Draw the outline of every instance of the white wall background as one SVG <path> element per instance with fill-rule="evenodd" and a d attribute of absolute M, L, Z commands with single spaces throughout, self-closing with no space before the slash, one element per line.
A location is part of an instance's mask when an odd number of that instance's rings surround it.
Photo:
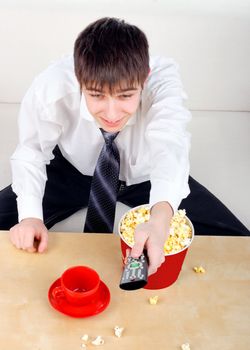
<path fill-rule="evenodd" d="M 45 68 L 49 63 L 64 54 L 72 51 L 74 41 L 78 33 L 90 22 L 104 16 L 117 16 L 135 24 L 145 31 L 149 40 L 152 54 L 161 54 L 173 57 L 179 64 L 184 85 L 189 97 L 187 104 L 194 117 L 189 127 L 192 133 L 191 174 L 215 194 L 250 228 L 250 220 L 248 211 L 250 160 L 250 42 L 249 38 L 250 28 L 250 1 L 212 0 L 208 2 L 196 0 L 125 0 L 44 0 L 0 1 L 0 156 L 0 188 L 10 183 L 11 179 L 8 160 L 15 147 L 17 140 L 16 120 L 20 101 L 35 75 Z"/>

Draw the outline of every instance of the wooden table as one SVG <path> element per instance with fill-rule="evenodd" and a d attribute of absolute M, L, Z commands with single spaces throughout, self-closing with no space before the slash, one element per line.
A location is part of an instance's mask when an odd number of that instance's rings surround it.
<path fill-rule="evenodd" d="M 68 350 L 81 349 L 81 336 L 86 333 L 93 337 L 101 334 L 105 340 L 102 349 L 167 350 L 181 349 L 181 344 L 188 342 L 193 350 L 243 350 L 250 349 L 249 327 L 250 323 L 250 271 L 249 267 L 250 241 L 248 237 L 205 237 L 197 236 L 189 250 L 178 281 L 174 285 L 162 290 L 154 291 L 142 289 L 137 291 L 127 292 L 119 289 L 121 270 L 121 258 L 119 238 L 114 235 L 99 234 L 50 233 L 49 250 L 43 254 L 31 254 L 18 250 L 12 246 L 8 238 L 8 233 L 1 231 L 0 236 L 0 349 L 7 350 Z M 59 313 L 50 306 L 47 297 L 48 290 L 53 281 L 59 277 L 66 268 L 76 265 L 86 265 L 96 269 L 111 291 L 111 301 L 109 306 L 104 312 L 92 317 L 77 319 Z M 114 336 L 113 329 L 115 325 L 124 326 L 125 330 L 121 339 Z M 206 270 L 206 274 L 196 274 L 191 268 L 201 264 Z M 158 305 L 149 305 L 148 298 L 155 295 L 159 296 Z M 96 348 L 93 344 L 89 344 L 88 349 Z"/>

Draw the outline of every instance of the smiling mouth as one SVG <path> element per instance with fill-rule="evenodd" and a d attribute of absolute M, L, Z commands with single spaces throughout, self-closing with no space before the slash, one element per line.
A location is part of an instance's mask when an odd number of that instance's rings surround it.
<path fill-rule="evenodd" d="M 122 119 L 119 120 L 114 122 L 106 120 L 107 119 L 101 118 L 105 124 L 106 124 L 110 126 L 115 126 L 120 124 L 122 120 Z"/>

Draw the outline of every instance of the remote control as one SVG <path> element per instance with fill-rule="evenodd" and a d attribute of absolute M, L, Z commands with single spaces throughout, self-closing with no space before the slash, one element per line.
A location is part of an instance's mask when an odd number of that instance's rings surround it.
<path fill-rule="evenodd" d="M 120 284 L 120 288 L 126 290 L 135 290 L 143 287 L 147 284 L 148 276 L 148 260 L 147 255 L 145 250 L 142 255 L 138 258 L 132 258 L 130 255 L 127 259 L 121 279 Z"/>

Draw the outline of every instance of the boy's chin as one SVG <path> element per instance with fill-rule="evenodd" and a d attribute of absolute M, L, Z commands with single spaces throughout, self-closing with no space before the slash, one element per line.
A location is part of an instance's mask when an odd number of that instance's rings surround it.
<path fill-rule="evenodd" d="M 116 124 L 118 125 L 108 125 L 108 123 L 106 123 L 100 118 L 98 118 L 97 121 L 101 128 L 107 132 L 113 133 L 121 131 L 125 126 L 127 123 L 129 118 L 124 118 L 120 121 L 121 122 Z"/>
<path fill-rule="evenodd" d="M 102 126 L 102 129 L 107 132 L 112 133 L 118 132 L 121 131 L 122 127 L 112 127 Z"/>
<path fill-rule="evenodd" d="M 122 125 L 111 127 L 112 126 L 103 125 L 102 123 L 102 126 L 101 126 L 104 131 L 112 133 L 118 132 L 122 130 L 126 124 L 126 123 L 124 124 L 120 124 Z"/>

